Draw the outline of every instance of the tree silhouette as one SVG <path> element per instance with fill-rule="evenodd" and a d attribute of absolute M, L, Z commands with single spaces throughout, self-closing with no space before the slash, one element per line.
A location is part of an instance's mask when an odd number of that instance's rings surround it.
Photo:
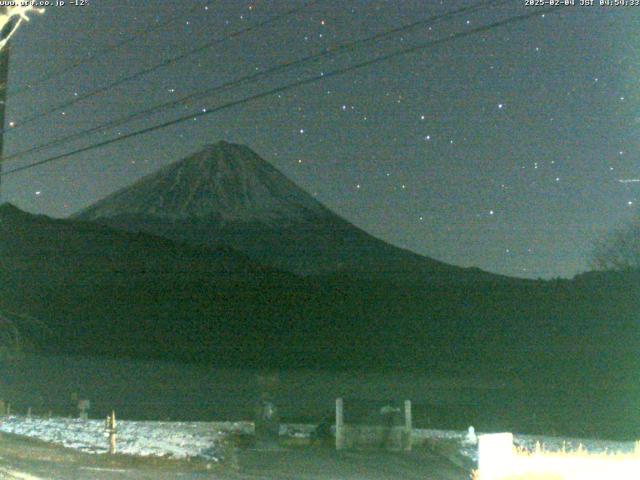
<path fill-rule="evenodd" d="M 633 220 L 633 221 L 626 225 L 611 232 L 595 242 L 591 260 L 592 267 L 599 270 L 640 270 L 640 215 Z"/>

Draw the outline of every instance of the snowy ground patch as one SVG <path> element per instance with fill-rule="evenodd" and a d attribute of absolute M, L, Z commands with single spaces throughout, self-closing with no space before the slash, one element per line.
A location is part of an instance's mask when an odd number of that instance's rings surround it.
<path fill-rule="evenodd" d="M 251 435 L 254 431 L 252 422 L 151 422 L 118 420 L 117 444 L 119 453 L 140 456 L 153 456 L 175 458 L 199 457 L 216 461 L 221 459 L 222 450 L 221 443 L 229 433 Z M 12 433 L 35 438 L 90 453 L 107 453 L 108 441 L 103 420 L 82 420 L 62 418 L 45 418 L 18 416 L 0 417 L 0 432 Z M 513 440 L 515 445 L 530 451 L 534 451 L 537 441 L 547 451 L 577 450 L 580 445 L 590 453 L 632 453 L 635 446 L 633 442 L 620 442 L 589 439 L 579 439 L 515 434 Z M 474 463 L 478 460 L 477 446 L 468 442 L 466 431 L 415 429 L 413 435 L 417 445 L 423 441 L 445 441 L 454 446 L 458 455 Z M 309 438 L 316 426 L 304 424 L 283 424 L 280 429 L 280 435 L 292 438 Z"/>
<path fill-rule="evenodd" d="M 591 439 L 577 439 L 573 438 L 514 434 L 514 445 L 533 452 L 538 442 L 546 451 L 574 451 L 582 448 L 590 453 L 633 453 L 635 446 L 634 442 L 625 442 Z M 444 440 L 454 442 L 458 445 L 459 454 L 477 464 L 478 452 L 477 446 L 467 442 L 467 432 L 461 431 L 416 429 L 413 434 L 415 439 L 430 440 Z M 479 435 L 485 432 L 478 432 Z"/>
<path fill-rule="evenodd" d="M 214 423 L 196 422 L 155 422 L 117 421 L 117 449 L 119 453 L 138 456 L 152 456 L 176 458 L 200 457 L 216 461 L 221 459 L 220 443 L 226 434 L 233 432 L 246 433 L 252 430 L 251 424 L 244 422 L 218 422 Z M 90 453 L 106 453 L 108 449 L 108 440 L 105 430 L 105 423 L 101 420 L 82 420 L 62 418 L 52 418 L 48 419 L 33 417 L 9 416 L 0 419 L 0 432 L 19 434 Z"/>

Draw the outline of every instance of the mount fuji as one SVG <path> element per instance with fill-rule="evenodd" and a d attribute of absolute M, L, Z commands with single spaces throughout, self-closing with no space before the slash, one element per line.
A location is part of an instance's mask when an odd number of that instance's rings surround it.
<path fill-rule="evenodd" d="M 221 141 L 170 165 L 99 201 L 74 216 L 75 220 L 92 221 L 123 230 L 149 233 L 178 241 L 217 247 L 224 246 L 238 250 L 259 263 L 301 275 L 348 275 L 360 278 L 381 278 L 397 281 L 453 283 L 493 280 L 502 278 L 474 268 L 457 267 L 393 246 L 363 231 L 327 208 L 248 147 Z"/>

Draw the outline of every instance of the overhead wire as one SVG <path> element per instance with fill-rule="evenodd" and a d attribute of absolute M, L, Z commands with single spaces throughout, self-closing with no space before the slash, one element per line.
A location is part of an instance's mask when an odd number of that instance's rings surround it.
<path fill-rule="evenodd" d="M 490 6 L 494 7 L 508 3 L 512 0 L 502 0 L 498 1 L 484 1 L 472 6 L 464 7 L 444 13 L 432 16 L 357 40 L 343 44 L 327 48 L 315 54 L 298 59 L 284 62 L 270 68 L 229 81 L 217 86 L 208 88 L 170 101 L 131 113 L 107 123 L 69 134 L 69 135 L 5 156 L 2 160 L 7 161 L 67 143 L 70 141 L 123 125 L 132 121 L 147 117 L 157 112 L 200 99 L 205 98 L 248 82 L 252 82 L 268 76 L 305 65 L 331 55 L 336 55 L 363 45 L 376 42 L 414 29 L 441 21 L 452 17 L 475 12 Z"/>
<path fill-rule="evenodd" d="M 204 111 L 197 112 L 113 138 L 51 157 L 26 165 L 14 168 L 1 173 L 0 176 L 5 176 L 37 167 L 49 163 L 61 160 L 79 154 L 106 146 L 192 120 L 196 118 L 212 115 L 220 111 L 257 100 L 302 86 L 344 74 L 399 57 L 455 40 L 491 30 L 500 27 L 524 21 L 536 16 L 563 10 L 557 7 L 549 7 L 525 14 L 514 16 L 461 32 L 451 34 L 443 38 L 430 41 L 392 52 L 355 64 L 295 81 L 275 88 L 213 107 Z"/>
<path fill-rule="evenodd" d="M 44 110 L 18 120 L 14 121 L 9 129 L 5 128 L 0 129 L 0 134 L 10 131 L 14 131 L 21 126 L 46 117 L 72 106 L 79 102 L 83 101 L 109 91 L 119 86 L 137 79 L 163 68 L 167 67 L 208 49 L 214 46 L 249 32 L 262 28 L 308 8 L 321 0 L 311 0 L 304 5 L 288 10 L 282 14 L 278 14 L 249 26 L 232 32 L 227 35 L 220 37 L 180 54 L 164 60 L 151 66 L 121 78 L 104 86 L 73 98 L 48 109 Z"/>
<path fill-rule="evenodd" d="M 34 88 L 39 85 L 47 83 L 58 77 L 66 74 L 80 67 L 93 61 L 98 58 L 109 54 L 119 49 L 155 32 L 183 21 L 183 17 L 173 17 L 165 21 L 143 29 L 132 35 L 125 38 L 120 41 L 102 48 L 93 51 L 88 55 L 69 64 L 46 74 L 42 77 L 12 91 L 8 92 L 7 99 L 10 99 Z M 211 0 L 201 4 L 197 4 L 191 8 L 187 10 L 187 15 L 206 7 L 212 3 Z"/>

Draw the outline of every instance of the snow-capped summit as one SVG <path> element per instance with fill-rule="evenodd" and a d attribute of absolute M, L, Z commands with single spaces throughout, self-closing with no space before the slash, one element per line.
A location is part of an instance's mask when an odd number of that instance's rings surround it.
<path fill-rule="evenodd" d="M 329 213 L 322 205 L 297 186 L 274 167 L 245 146 L 220 141 L 205 147 L 200 151 L 168 166 L 111 195 L 82 212 L 79 218 L 89 220 L 112 217 L 125 214 L 132 216 L 142 215 L 169 220 L 204 218 L 222 224 L 230 222 L 255 223 L 267 225 L 305 221 L 326 217 Z"/>
<path fill-rule="evenodd" d="M 120 229 L 150 233 L 174 240 L 217 247 L 223 245 L 239 250 L 257 262 L 299 274 L 334 274 L 338 272 L 370 278 L 374 276 L 414 281 L 463 282 L 498 278 L 479 270 L 458 268 L 388 244 L 366 233 L 327 208 L 295 184 L 277 169 L 247 147 L 222 141 L 211 145 L 146 177 L 98 202 L 76 215 L 76 219 L 99 222 Z"/>

